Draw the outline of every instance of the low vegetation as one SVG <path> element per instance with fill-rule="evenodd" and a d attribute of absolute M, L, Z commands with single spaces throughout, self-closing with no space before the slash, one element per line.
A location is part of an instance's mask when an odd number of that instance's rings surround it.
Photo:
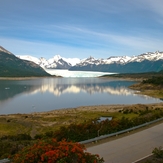
<path fill-rule="evenodd" d="M 153 77 L 142 81 L 142 84 L 151 84 L 157 86 L 163 86 L 163 76 L 159 76 L 157 77 Z"/>
<path fill-rule="evenodd" d="M 46 113 L 42 113 L 35 115 L 30 114 L 20 115 L 22 114 L 2 116 L 0 118 L 1 131 L 6 129 L 4 133 L 1 132 L 0 145 L 2 150 L 0 152 L 0 159 L 5 158 L 9 156 L 9 155 L 13 156 L 23 148 L 35 144 L 39 140 L 47 140 L 55 138 L 58 142 L 64 140 L 68 142 L 72 141 L 77 142 L 95 137 L 106 134 L 108 134 L 129 128 L 158 118 L 163 117 L 163 106 L 144 105 L 140 105 L 122 106 L 116 106 L 114 111 L 111 112 L 107 106 L 104 110 L 98 111 L 95 106 L 94 109 L 86 111 L 86 108 L 78 110 L 74 109 L 58 111 Z M 98 120 L 101 116 L 112 117 L 111 121 L 107 120 L 99 122 Z M 6 126 L 15 126 L 15 132 L 12 133 L 13 129 L 9 127 L 7 132 Z M 20 128 L 21 126 L 21 132 L 16 126 L 16 122 Z"/>
<path fill-rule="evenodd" d="M 157 98 L 163 99 L 163 76 L 160 75 L 160 76 L 153 77 L 142 80 L 140 83 L 135 84 L 129 87 L 132 89 L 139 90 L 139 93 L 150 96 Z"/>
<path fill-rule="evenodd" d="M 111 78 L 115 78 L 128 79 L 138 80 L 140 81 L 152 78 L 163 77 L 163 70 L 158 72 L 153 72 L 139 73 L 124 73 L 126 74 L 121 73 L 119 74 L 105 75 L 103 77 Z"/>
<path fill-rule="evenodd" d="M 37 163 L 39 162 L 44 163 L 71 163 L 75 162 L 80 163 L 102 163 L 104 162 L 103 158 L 101 158 L 97 155 L 93 155 L 85 151 L 86 150 L 84 146 L 78 143 L 68 142 L 64 141 L 66 140 L 59 141 L 59 142 L 54 139 L 48 139 L 44 140 L 40 140 L 33 145 L 32 146 L 28 146 L 22 150 L 17 153 L 13 158 L 11 158 L 13 163 L 30 163 L 28 162 Z"/>

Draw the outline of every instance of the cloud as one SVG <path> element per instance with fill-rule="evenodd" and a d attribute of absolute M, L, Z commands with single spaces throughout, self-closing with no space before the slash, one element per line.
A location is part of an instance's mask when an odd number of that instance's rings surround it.
<path fill-rule="evenodd" d="M 150 10 L 156 13 L 158 13 L 156 14 L 162 17 L 163 17 L 163 9 L 162 11 L 163 5 L 163 1 L 161 0 L 154 0 L 156 1 L 150 0 L 145 0 L 146 4 L 149 6 Z"/>
<path fill-rule="evenodd" d="M 5 0 L 0 7 L 0 13 L 1 17 L 0 20 L 1 24 L 0 29 L 0 44 L 11 50 L 17 54 L 23 53 L 40 56 L 48 55 L 50 57 L 55 54 L 60 54 L 66 57 L 78 56 L 81 58 L 89 56 L 89 55 L 103 57 L 111 55 L 121 55 L 126 54 L 130 55 L 134 53 L 138 54 L 143 51 L 143 52 L 157 50 L 161 50 L 163 42 L 162 38 L 163 12 L 162 8 L 163 4 L 162 0 L 138 0 L 134 1 L 128 0 L 121 1 L 117 0 L 75 0 L 57 1 L 47 0 L 46 2 L 43 0 L 27 1 L 15 0 L 14 5 L 9 5 L 10 0 Z"/>
<path fill-rule="evenodd" d="M 138 1 L 132 1 L 132 2 L 135 7 L 137 6 L 139 9 L 144 10 L 152 15 L 154 16 L 152 17 L 158 18 L 156 17 L 161 17 L 162 19 L 163 15 L 163 9 L 162 11 L 163 5 L 163 1 L 161 0 L 142 0 L 144 1 L 140 0 L 136 0 Z"/>
<path fill-rule="evenodd" d="M 163 43 L 163 42 L 162 38 L 158 38 L 152 37 L 147 34 L 139 34 L 139 31 L 132 31 L 134 32 L 128 35 L 126 34 L 113 33 L 112 31 L 111 33 L 107 32 L 98 32 L 91 30 L 91 31 L 88 29 L 71 26 L 62 26 L 61 29 L 66 33 L 66 31 L 70 31 L 68 32 L 70 35 L 74 35 L 76 37 L 81 38 L 79 39 L 89 38 L 87 43 L 93 44 L 92 41 L 93 41 L 95 45 L 103 46 L 106 44 L 112 43 L 113 42 L 116 44 L 127 46 L 131 48 L 146 48 L 151 47 L 151 45 L 155 47 L 161 47 L 161 46 Z M 85 39 L 84 41 L 86 41 Z M 68 36 L 69 38 L 69 35 Z"/>
<path fill-rule="evenodd" d="M 10 38 L 0 37 L 0 44 L 6 48 L 10 51 L 17 55 L 32 55 L 38 57 L 43 57 L 49 58 L 57 54 L 59 54 L 64 57 L 75 57 L 84 58 L 93 55 L 91 56 L 109 57 L 109 55 L 137 55 L 143 52 L 161 50 L 162 44 L 163 44 L 163 40 L 156 37 L 151 37 L 147 35 L 138 35 L 137 33 L 128 35 L 120 33 L 99 32 L 83 28 L 72 26 L 52 26 L 39 29 L 41 31 L 45 31 L 44 35 L 48 34 L 52 36 L 58 33 L 58 32 L 63 33 L 67 33 L 66 35 L 64 34 L 61 36 L 59 33 L 59 38 L 64 37 L 62 38 L 66 41 L 64 42 L 53 41 L 51 42 L 48 40 L 28 40 L 17 38 Z M 82 45 L 77 47 L 77 44 Z"/>
<path fill-rule="evenodd" d="M 99 56 L 100 53 L 102 57 L 103 56 L 108 55 L 109 52 L 104 49 L 96 50 L 98 49 L 89 49 L 77 47 L 73 47 L 64 45 L 59 45 L 54 43 L 37 41 L 27 41 L 19 39 L 3 38 L 1 36 L 0 41 L 0 45 L 2 46 L 11 52 L 16 55 L 31 55 L 35 57 L 44 57 L 48 59 L 58 54 L 66 58 L 75 58 L 77 57 L 82 59 L 85 58 L 89 57 L 90 55 L 95 56 Z"/>

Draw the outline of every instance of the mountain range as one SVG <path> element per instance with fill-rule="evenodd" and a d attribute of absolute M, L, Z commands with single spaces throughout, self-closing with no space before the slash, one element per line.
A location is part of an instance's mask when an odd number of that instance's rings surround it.
<path fill-rule="evenodd" d="M 37 58 L 32 56 L 16 56 L 19 58 L 24 60 L 31 61 L 35 63 L 44 68 L 51 69 L 69 69 L 73 66 L 79 63 L 80 63 L 80 59 L 76 58 L 64 58 L 59 55 L 57 55 L 52 58 L 48 60 L 42 57 L 41 58 Z"/>
<path fill-rule="evenodd" d="M 163 52 L 155 51 L 157 52 L 149 52 L 145 53 L 135 56 L 113 56 L 105 59 L 99 58 L 101 59 L 95 59 L 95 58 L 90 56 L 90 57 L 85 59 L 71 58 L 64 58 L 58 55 L 57 55 L 52 58 L 48 60 L 42 57 L 38 58 L 30 56 L 16 56 L 19 58 L 25 60 L 31 61 L 37 64 L 45 69 L 68 69 L 72 71 L 99 71 L 103 72 L 124 73 L 131 73 L 152 72 L 157 72 L 163 70 Z"/>
<path fill-rule="evenodd" d="M 0 47 L 0 77 L 26 77 L 43 76 L 50 76 L 44 69 L 37 64 L 33 62 L 29 61 L 23 60 L 17 57 L 13 54 L 1 46 Z"/>
<path fill-rule="evenodd" d="M 15 77 L 38 76 L 51 76 L 44 70 L 49 69 L 65 69 L 73 71 L 95 71 L 115 73 L 131 73 L 154 72 L 158 72 L 162 70 L 163 70 L 163 52 L 155 51 L 157 52 L 149 52 L 145 53 L 135 56 L 113 56 L 105 59 L 99 58 L 101 59 L 96 59 L 93 57 L 89 57 L 85 59 L 73 58 L 66 58 L 62 57 L 59 55 L 54 56 L 54 57 L 47 60 L 46 58 L 40 57 L 42 58 L 38 58 L 31 56 L 16 56 L 1 46 L 0 47 L 0 76 L 3 77 Z"/>

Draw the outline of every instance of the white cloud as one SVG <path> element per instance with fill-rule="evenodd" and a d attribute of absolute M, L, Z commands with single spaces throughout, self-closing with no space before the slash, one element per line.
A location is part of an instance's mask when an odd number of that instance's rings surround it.
<path fill-rule="evenodd" d="M 50 0 L 46 2 L 37 0 L 34 2 L 31 1 L 17 4 L 21 0 L 16 0 L 14 8 L 8 5 L 6 1 L 0 8 L 0 9 L 4 6 L 2 10 L 0 10 L 0 14 L 3 13 L 4 17 L 0 18 L 1 22 L 0 30 L 1 34 L 0 40 L 0 44 L 12 52 L 18 55 L 29 54 L 37 57 L 46 56 L 51 57 L 57 54 L 59 54 L 64 57 L 77 57 L 81 58 L 89 56 L 109 57 L 110 53 L 112 55 L 132 55 L 133 50 L 135 54 L 139 54 L 139 52 L 162 50 L 163 41 L 161 37 L 162 33 L 161 25 L 163 25 L 162 17 L 163 18 L 163 0 L 138 0 L 134 1 L 128 0 L 121 1 L 117 0 L 75 0 L 59 1 L 55 2 Z M 146 17 L 149 13 L 152 18 Z M 23 9 L 23 5 L 27 5 L 27 7 Z M 149 12 L 144 15 L 140 15 L 143 13 Z M 35 10 L 37 4 L 38 6 L 37 10 Z M 10 8 L 6 9 L 5 10 L 5 6 Z M 135 19 L 138 22 L 134 22 Z M 144 19 L 145 23 L 143 25 Z"/>
<path fill-rule="evenodd" d="M 161 0 L 135 0 L 137 1 L 132 1 L 133 5 L 134 3 L 135 8 L 136 6 L 140 8 L 145 10 L 146 11 L 147 11 L 152 14 L 152 13 L 154 14 L 158 14 L 155 16 L 158 16 L 163 17 L 163 9 L 162 11 L 163 5 L 163 1 Z"/>
<path fill-rule="evenodd" d="M 91 56 L 89 55 L 95 56 L 99 56 L 101 53 L 101 56 L 110 54 L 109 53 L 109 52 L 104 49 L 97 50 L 95 49 L 85 49 L 78 47 L 73 47 L 64 45 L 60 45 L 53 43 L 42 42 L 36 41 L 26 41 L 18 39 L 4 38 L 0 38 L 0 45 L 2 46 L 16 55 L 31 55 L 35 57 L 44 57 L 48 59 L 58 54 L 62 56 L 62 57 L 69 58 L 77 57 L 82 59 Z"/>
<path fill-rule="evenodd" d="M 105 32 L 106 33 L 92 31 L 82 28 L 72 26 L 65 26 L 67 27 L 62 27 L 66 30 L 70 30 L 81 35 L 81 37 L 83 37 L 90 36 L 88 37 L 92 39 L 90 41 L 95 39 L 99 39 L 98 40 L 97 42 L 101 42 L 101 44 L 106 43 L 104 44 L 108 44 L 112 42 L 113 42 L 118 45 L 122 45 L 127 46 L 131 48 L 151 48 L 151 46 L 155 47 L 156 49 L 160 49 L 161 46 L 162 48 L 163 41 L 161 38 L 157 38 L 146 35 L 141 34 L 141 36 L 136 33 L 138 32 L 133 32 L 133 34 L 129 35 L 124 35 L 115 33 L 111 33 Z M 100 43 L 99 44 L 100 46 Z"/>

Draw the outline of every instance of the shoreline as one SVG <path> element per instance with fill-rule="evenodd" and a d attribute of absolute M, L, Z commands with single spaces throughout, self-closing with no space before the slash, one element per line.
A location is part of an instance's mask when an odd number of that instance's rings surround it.
<path fill-rule="evenodd" d="M 52 130 L 55 131 L 61 127 L 62 126 L 67 126 L 74 123 L 74 124 L 78 124 L 95 119 L 97 119 L 101 117 L 106 117 L 123 116 L 122 112 L 127 111 L 127 112 L 132 110 L 132 112 L 139 111 L 144 111 L 147 109 L 151 110 L 155 110 L 159 109 L 163 110 L 163 102 L 160 103 L 142 104 L 117 105 L 101 105 L 87 106 L 83 106 L 72 108 L 65 108 L 61 109 L 42 112 L 23 113 L 9 114 L 4 114 L 0 115 L 0 122 L 1 132 L 0 136 L 7 135 L 14 135 L 18 133 L 27 133 L 33 138 L 38 134 L 43 134 L 47 132 Z M 21 127 L 21 132 L 20 130 Z"/>
<path fill-rule="evenodd" d="M 49 114 L 56 115 L 63 115 L 75 113 L 86 112 L 105 112 L 112 113 L 117 112 L 121 110 L 134 109 L 132 110 L 139 109 L 143 109 L 147 107 L 152 108 L 156 108 L 158 107 L 163 108 L 163 102 L 161 102 L 159 103 L 141 104 L 142 103 L 136 104 L 124 104 L 106 105 L 99 105 L 85 106 L 81 106 L 73 108 L 63 108 L 54 110 L 38 112 L 25 113 L 21 113 L 5 114 L 0 114 L 0 117 L 15 116 L 28 115 L 37 116 L 51 115 Z"/>
<path fill-rule="evenodd" d="M 39 77 L 0 77 L 0 80 L 26 80 L 33 79 L 46 78 L 61 78 L 58 76 L 39 76 L 41 77 L 37 76 Z"/>

